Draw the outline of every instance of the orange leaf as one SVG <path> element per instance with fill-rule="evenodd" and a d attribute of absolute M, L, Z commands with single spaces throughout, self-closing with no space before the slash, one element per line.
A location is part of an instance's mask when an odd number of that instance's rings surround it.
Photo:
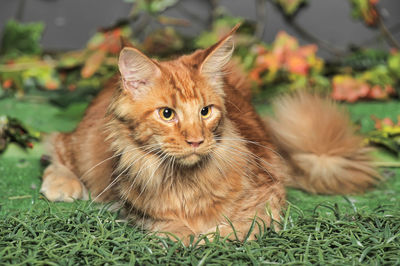
<path fill-rule="evenodd" d="M 389 95 L 392 95 L 396 93 L 395 89 L 390 85 L 389 84 L 384 86 L 386 87 L 384 88 L 385 92 Z"/>
<path fill-rule="evenodd" d="M 13 82 L 11 79 L 6 79 L 3 83 L 3 87 L 6 89 L 10 88 L 12 86 Z"/>
<path fill-rule="evenodd" d="M 69 85 L 68 86 L 68 90 L 71 91 L 75 91 L 77 87 L 75 84 L 71 84 Z"/>
<path fill-rule="evenodd" d="M 261 67 L 255 67 L 257 68 L 253 68 L 249 74 L 250 79 L 258 83 L 259 84 L 261 83 L 261 79 L 260 76 L 261 72 L 265 70 L 265 68 Z"/>
<path fill-rule="evenodd" d="M 388 126 L 394 126 L 394 122 L 389 118 L 385 118 L 382 120 L 382 124 Z"/>
<path fill-rule="evenodd" d="M 280 31 L 277 35 L 273 45 L 273 50 L 280 48 L 281 48 L 286 51 L 292 51 L 298 49 L 299 45 L 297 39 L 293 37 L 284 31 Z"/>
<path fill-rule="evenodd" d="M 313 44 L 309 44 L 311 45 L 306 45 L 299 48 L 297 52 L 300 55 L 304 57 L 308 57 L 313 55 L 317 52 L 318 48 L 317 45 Z"/>
<path fill-rule="evenodd" d="M 93 52 L 85 62 L 85 63 L 81 71 L 81 76 L 84 78 L 88 78 L 92 76 L 100 67 L 102 64 L 104 60 L 106 55 L 106 51 L 102 49 L 94 52 Z"/>
<path fill-rule="evenodd" d="M 263 62 L 259 65 L 266 67 L 264 68 L 270 69 L 274 71 L 278 70 L 280 67 L 280 63 L 277 57 L 273 54 L 266 54 L 260 58 L 262 61 Z"/>
<path fill-rule="evenodd" d="M 368 94 L 368 98 L 377 99 L 383 99 L 387 97 L 387 95 L 382 89 L 379 85 L 374 85 L 370 90 Z"/>
<path fill-rule="evenodd" d="M 381 129 L 382 127 L 382 121 L 377 117 L 373 115 L 370 116 L 373 121 L 375 122 L 374 127 L 377 129 Z"/>
<path fill-rule="evenodd" d="M 387 118 L 382 119 L 382 120 L 377 117 L 373 115 L 370 115 L 371 118 L 375 123 L 374 127 L 377 129 L 382 129 L 384 125 L 385 126 L 389 126 L 392 127 L 394 126 L 394 122 L 389 118 L 385 117 Z"/>
<path fill-rule="evenodd" d="M 370 90 L 369 86 L 367 83 L 357 80 L 350 76 L 344 75 L 338 75 L 333 78 L 332 83 L 333 90 L 331 96 L 334 100 L 342 100 L 350 102 L 356 102 L 359 98 L 363 98 L 367 96 Z"/>
<path fill-rule="evenodd" d="M 51 90 L 56 90 L 58 87 L 58 83 L 52 80 L 50 80 L 46 82 L 45 85 L 46 89 Z"/>
<path fill-rule="evenodd" d="M 304 75 L 304 76 L 308 74 L 309 66 L 305 58 L 299 55 L 297 55 L 293 54 L 287 58 L 287 64 L 286 62 L 289 71 L 292 73 L 298 74 L 300 75 Z"/>

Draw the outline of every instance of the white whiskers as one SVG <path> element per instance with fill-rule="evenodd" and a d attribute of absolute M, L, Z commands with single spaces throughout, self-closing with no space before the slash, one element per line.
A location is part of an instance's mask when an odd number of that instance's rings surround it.
<path fill-rule="evenodd" d="M 120 177 L 121 176 L 126 172 L 139 160 L 150 153 L 156 151 L 158 148 L 158 146 L 154 144 L 150 145 L 146 145 L 141 147 L 133 148 L 135 149 L 130 149 L 120 153 L 120 154 L 117 155 L 123 155 L 127 153 L 138 149 L 143 147 L 148 146 L 152 148 L 149 150 L 143 149 L 147 152 L 141 156 L 133 161 L 131 164 L 122 171 L 121 172 L 107 187 L 92 200 L 91 204 L 95 201 L 108 190 L 117 182 Z M 114 170 L 112 174 L 113 175 L 115 170 Z"/>
<path fill-rule="evenodd" d="M 246 149 L 244 149 L 237 145 L 233 145 L 218 143 L 215 145 L 219 147 L 223 150 L 229 153 L 233 156 L 237 155 L 237 153 L 238 153 L 244 157 L 247 163 L 252 164 L 253 164 L 257 167 L 267 173 L 273 180 L 274 178 L 269 171 L 268 172 L 267 166 L 271 166 L 271 164 L 267 162 L 259 156 L 251 152 Z M 270 148 L 253 141 L 249 141 L 244 139 L 238 138 L 216 138 L 216 140 L 225 141 L 240 141 L 242 142 L 254 144 L 267 149 L 273 152 L 282 158 L 277 152 Z M 231 159 L 229 158 L 224 158 L 224 160 L 231 161 Z"/>

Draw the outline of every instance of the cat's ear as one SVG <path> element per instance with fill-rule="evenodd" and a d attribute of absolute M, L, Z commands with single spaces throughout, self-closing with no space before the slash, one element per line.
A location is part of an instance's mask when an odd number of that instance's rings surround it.
<path fill-rule="evenodd" d="M 200 72 L 204 75 L 208 77 L 212 83 L 220 83 L 223 74 L 223 70 L 225 66 L 229 61 L 233 53 L 234 49 L 234 45 L 233 36 L 236 31 L 241 24 L 237 24 L 233 29 L 218 42 L 209 48 L 204 50 L 205 56 L 203 61 L 200 66 Z"/>
<path fill-rule="evenodd" d="M 122 77 L 122 81 L 124 89 L 128 91 L 135 98 L 139 97 L 145 93 L 149 90 L 155 78 L 156 78 L 162 73 L 156 63 L 135 48 L 131 47 L 124 47 L 120 53 L 118 65 Z"/>

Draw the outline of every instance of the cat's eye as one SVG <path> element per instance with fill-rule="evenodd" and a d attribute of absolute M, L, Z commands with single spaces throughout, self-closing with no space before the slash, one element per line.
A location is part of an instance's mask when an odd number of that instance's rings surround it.
<path fill-rule="evenodd" d="M 212 106 L 205 106 L 207 107 L 203 107 L 200 112 L 201 116 L 204 119 L 208 119 L 206 118 L 210 117 L 212 109 Z"/>
<path fill-rule="evenodd" d="M 165 121 L 172 121 L 175 117 L 175 113 L 172 108 L 163 107 L 165 108 L 160 108 L 158 112 L 160 117 Z"/>

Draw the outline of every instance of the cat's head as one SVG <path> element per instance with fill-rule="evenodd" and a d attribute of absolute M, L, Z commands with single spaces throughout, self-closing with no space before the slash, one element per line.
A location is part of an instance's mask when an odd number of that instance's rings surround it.
<path fill-rule="evenodd" d="M 170 157 L 174 157 L 176 162 L 188 166 L 193 166 L 211 154 L 216 144 L 216 138 L 223 133 L 223 123 L 225 114 L 223 80 L 224 68 L 230 59 L 234 49 L 233 34 L 237 28 L 237 25 L 231 32 L 214 45 L 207 49 L 197 51 L 190 55 L 186 55 L 172 61 L 158 62 L 149 58 L 135 48 L 125 48 L 121 51 L 119 59 L 119 68 L 121 75 L 121 95 L 115 106 L 114 112 L 125 121 L 129 121 L 132 131 L 132 137 L 145 148 L 154 152 L 159 152 L 160 156 L 166 155 Z"/>

